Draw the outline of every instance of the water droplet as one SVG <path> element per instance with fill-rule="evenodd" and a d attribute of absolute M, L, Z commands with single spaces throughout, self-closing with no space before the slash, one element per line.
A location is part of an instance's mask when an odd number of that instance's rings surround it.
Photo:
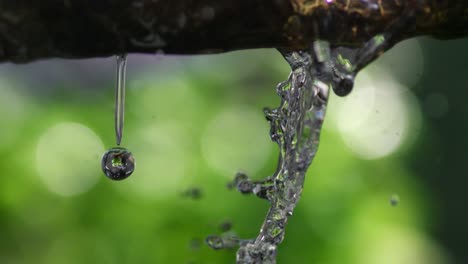
<path fill-rule="evenodd" d="M 390 205 L 395 207 L 396 206 L 399 204 L 400 200 L 399 196 L 397 194 L 393 194 L 390 198 Z"/>
<path fill-rule="evenodd" d="M 213 235 L 211 235 L 207 237 L 205 241 L 209 247 L 214 248 L 212 249 L 218 250 L 224 248 L 224 246 L 223 239 L 219 236 Z"/>
<path fill-rule="evenodd" d="M 354 86 L 354 77 L 350 75 L 348 75 L 343 78 L 335 85 L 333 85 L 333 90 L 336 95 L 342 97 L 347 96 L 352 90 Z"/>
<path fill-rule="evenodd" d="M 196 187 L 193 187 L 186 190 L 182 193 L 182 196 L 188 198 L 195 200 L 202 198 L 202 191 L 201 189 Z"/>
<path fill-rule="evenodd" d="M 135 166 L 135 161 L 131 152 L 124 148 L 119 147 L 115 147 L 108 150 L 102 157 L 101 166 L 103 171 L 107 177 L 113 180 L 122 180 L 127 178 L 133 173 Z M 115 93 L 115 110 L 114 115 L 116 139 L 116 144 L 120 145 L 123 133 L 124 117 L 125 93 L 126 67 L 126 55 L 125 54 L 117 56 L 117 79 Z"/>
<path fill-rule="evenodd" d="M 251 193 L 254 187 L 254 185 L 247 175 L 241 172 L 240 172 L 236 174 L 236 176 L 234 182 L 235 185 L 239 191 L 240 192 L 244 194 L 247 194 Z"/>
<path fill-rule="evenodd" d="M 223 236 L 213 235 L 209 235 L 205 240 L 206 244 L 213 249 L 217 250 L 222 249 L 229 249 L 238 246 L 241 241 L 235 234 L 231 232 L 230 234 L 229 232 L 222 235 Z"/>
<path fill-rule="evenodd" d="M 227 232 L 231 230 L 233 225 L 231 221 L 227 220 L 223 222 L 219 225 L 219 229 L 223 232 Z"/>
<path fill-rule="evenodd" d="M 124 148 L 119 147 L 115 147 L 110 149 L 103 155 L 101 163 L 102 169 L 107 177 L 113 180 L 121 180 L 125 179 L 130 176 L 133 172 L 135 167 L 135 160 L 131 152 L 130 152 Z"/>

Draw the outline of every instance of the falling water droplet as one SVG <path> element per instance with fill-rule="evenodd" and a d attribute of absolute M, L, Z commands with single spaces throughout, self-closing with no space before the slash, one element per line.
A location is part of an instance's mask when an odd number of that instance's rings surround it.
<path fill-rule="evenodd" d="M 103 171 L 107 177 L 113 180 L 121 180 L 125 179 L 130 176 L 133 172 L 135 167 L 135 160 L 131 152 L 130 152 L 124 148 L 119 147 L 115 147 L 110 149 L 103 155 L 101 165 Z"/>
<path fill-rule="evenodd" d="M 395 207 L 396 206 L 399 204 L 400 200 L 399 196 L 397 194 L 393 194 L 390 198 L 390 205 Z"/>

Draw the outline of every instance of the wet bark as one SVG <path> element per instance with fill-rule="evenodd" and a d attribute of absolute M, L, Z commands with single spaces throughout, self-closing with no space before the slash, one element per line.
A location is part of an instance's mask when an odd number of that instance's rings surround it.
<path fill-rule="evenodd" d="M 72 58 L 102 57 L 123 53 L 148 53 L 195 54 L 221 52 L 233 50 L 267 47 L 271 47 L 294 50 L 306 47 L 316 39 L 324 39 L 335 45 L 359 46 L 373 36 L 383 32 L 396 20 L 406 13 L 411 13 L 414 17 L 414 22 L 401 35 L 400 39 L 421 35 L 431 35 L 437 38 L 454 38 L 468 35 L 468 1 L 464 0 L 264 0 L 101 0 L 0 0 L 0 61 L 26 62 L 38 59 L 55 57 Z"/>

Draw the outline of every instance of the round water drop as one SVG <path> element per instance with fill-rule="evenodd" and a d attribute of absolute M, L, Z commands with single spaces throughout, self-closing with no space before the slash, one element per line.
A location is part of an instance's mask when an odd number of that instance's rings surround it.
<path fill-rule="evenodd" d="M 233 225 L 231 221 L 227 220 L 223 222 L 219 225 L 219 229 L 223 232 L 227 232 L 231 230 Z"/>
<path fill-rule="evenodd" d="M 354 77 L 349 75 L 348 75 L 343 78 L 335 85 L 333 85 L 333 90 L 336 95 L 342 97 L 346 96 L 352 91 L 354 84 Z"/>
<path fill-rule="evenodd" d="M 133 172 L 135 167 L 135 161 L 134 157 L 131 152 L 124 148 L 119 147 L 115 147 L 110 149 L 103 155 L 101 163 L 102 169 L 107 177 L 113 180 L 121 180 L 125 179 L 130 176 Z"/>

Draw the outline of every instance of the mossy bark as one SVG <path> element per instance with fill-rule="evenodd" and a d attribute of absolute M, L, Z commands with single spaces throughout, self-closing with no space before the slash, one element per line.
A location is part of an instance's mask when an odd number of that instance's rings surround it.
<path fill-rule="evenodd" d="M 468 35 L 468 1 L 464 0 L 324 0 L 161 0 L 40 0 L 0 0 L 0 61 L 25 62 L 37 59 L 54 57 L 71 58 L 101 57 L 124 53 L 148 53 L 193 54 L 222 52 L 231 50 L 270 47 L 289 49 L 297 49 L 304 48 L 317 39 L 329 40 L 334 45 L 358 46 L 375 35 L 382 32 L 405 12 L 411 11 L 415 15 L 414 26 L 401 34 L 401 39 L 424 34 L 430 35 L 440 38 L 453 38 Z"/>

